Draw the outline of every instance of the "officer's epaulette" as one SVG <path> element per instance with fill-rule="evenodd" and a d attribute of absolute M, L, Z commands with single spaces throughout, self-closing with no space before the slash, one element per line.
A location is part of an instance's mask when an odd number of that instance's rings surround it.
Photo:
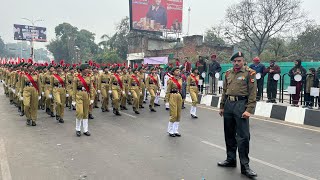
<path fill-rule="evenodd" d="M 228 76 L 233 68 L 231 68 L 226 71 L 226 76 Z"/>
<path fill-rule="evenodd" d="M 251 76 L 257 73 L 256 72 L 256 71 L 247 66 L 246 69 L 246 70 L 250 72 L 250 76 Z"/>

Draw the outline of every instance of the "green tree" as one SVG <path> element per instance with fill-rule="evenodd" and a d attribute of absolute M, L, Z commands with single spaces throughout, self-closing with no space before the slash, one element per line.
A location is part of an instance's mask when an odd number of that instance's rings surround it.
<path fill-rule="evenodd" d="M 205 42 L 206 43 L 210 45 L 217 46 L 224 46 L 226 44 L 221 35 L 221 28 L 217 27 L 212 27 L 212 28 L 206 31 L 205 34 L 204 40 Z"/>

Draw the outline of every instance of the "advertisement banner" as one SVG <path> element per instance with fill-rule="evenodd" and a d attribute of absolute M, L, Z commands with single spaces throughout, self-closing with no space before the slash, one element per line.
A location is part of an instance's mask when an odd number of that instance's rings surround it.
<path fill-rule="evenodd" d="M 150 64 L 154 65 L 163 64 L 167 64 L 168 62 L 168 57 L 147 57 L 149 58 L 144 58 L 144 64 Z"/>
<path fill-rule="evenodd" d="M 46 29 L 45 27 L 40 27 L 24 25 L 15 24 L 13 25 L 15 27 L 13 28 L 14 34 L 14 40 L 16 40 L 31 41 L 33 38 L 33 41 L 42 42 L 47 42 Z"/>
<path fill-rule="evenodd" d="M 180 33 L 182 32 L 182 26 L 183 0 L 130 0 L 130 7 L 131 29 L 135 30 L 154 31 L 158 32 L 161 31 L 177 32 Z"/>

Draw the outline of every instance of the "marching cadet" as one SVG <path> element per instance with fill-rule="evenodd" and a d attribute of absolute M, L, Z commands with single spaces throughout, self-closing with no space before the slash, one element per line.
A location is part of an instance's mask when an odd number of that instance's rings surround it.
<path fill-rule="evenodd" d="M 128 96 L 129 88 L 128 90 L 129 85 L 128 87 L 129 76 L 127 72 L 127 70 L 125 66 L 123 66 L 122 68 L 121 66 L 122 73 L 121 77 L 123 82 L 123 87 L 125 92 L 126 93 L 122 95 L 120 108 L 122 109 L 120 110 L 128 110 L 126 106 L 127 98 L 129 98 Z"/>
<path fill-rule="evenodd" d="M 109 89 L 110 75 L 108 66 L 103 66 L 102 68 L 103 72 L 98 80 L 98 93 L 100 92 L 102 96 L 102 107 L 101 105 L 102 112 L 109 112 L 108 106 L 109 102 Z"/>
<path fill-rule="evenodd" d="M 127 70 L 128 81 L 127 85 L 128 83 L 128 91 L 126 95 L 128 95 L 126 97 L 128 105 L 132 105 L 132 98 L 129 87 L 129 81 L 130 77 L 133 73 L 132 74 L 132 69 L 130 65 L 129 66 Z"/>
<path fill-rule="evenodd" d="M 186 67 L 185 66 L 181 66 L 180 69 L 180 74 L 182 81 L 182 89 L 181 94 L 183 103 L 182 104 L 182 109 L 185 109 L 184 103 L 185 103 L 186 96 L 187 90 L 187 76 L 188 76 L 186 71 Z"/>
<path fill-rule="evenodd" d="M 21 80 L 21 88 L 20 92 L 23 96 L 21 99 L 23 100 L 24 108 L 24 112 L 27 118 L 27 125 L 37 126 L 36 125 L 38 107 L 38 102 L 40 98 L 39 94 L 41 94 L 41 88 L 40 90 L 41 84 L 40 79 L 38 75 L 35 71 L 33 65 L 33 63 L 31 59 L 29 59 L 29 63 L 27 66 L 27 70 Z"/>
<path fill-rule="evenodd" d="M 166 93 L 167 91 L 167 87 L 169 79 L 173 76 L 171 74 L 172 66 L 171 64 L 167 69 L 166 76 L 165 74 L 164 81 L 164 89 Z M 169 100 L 167 96 L 167 93 L 165 96 L 164 102 L 165 100 L 165 106 L 166 110 L 169 110 Z"/>
<path fill-rule="evenodd" d="M 156 110 L 154 108 L 154 103 L 156 95 L 156 94 L 159 90 L 160 89 L 159 85 L 159 81 L 158 77 L 156 73 L 156 67 L 152 67 L 154 68 L 151 68 L 151 73 L 147 76 L 146 83 L 146 87 L 149 92 L 151 97 L 150 102 L 149 108 L 151 112 L 156 112 Z"/>
<path fill-rule="evenodd" d="M 74 66 L 70 66 L 69 71 L 66 75 L 66 89 L 67 93 L 66 94 L 67 108 L 68 106 L 70 110 L 71 109 L 75 110 L 75 108 L 76 107 L 72 106 L 72 102 L 74 97 L 73 96 L 74 92 L 73 94 L 73 84 L 74 74 L 74 70 L 75 66 L 73 65 Z"/>
<path fill-rule="evenodd" d="M 47 114 L 51 116 L 51 117 L 55 117 L 54 112 L 53 99 L 52 99 L 53 97 L 51 93 L 52 91 L 52 86 L 50 84 L 51 77 L 54 71 L 54 67 L 52 63 L 48 68 L 48 72 L 44 75 L 42 83 L 43 83 L 44 88 L 44 92 L 45 100 L 46 110 Z"/>
<path fill-rule="evenodd" d="M 45 84 L 41 83 L 41 87 L 40 88 L 42 93 L 41 94 L 41 98 L 39 102 L 40 109 L 45 110 L 45 98 L 44 89 L 44 85 Z M 47 68 L 48 64 L 46 62 L 42 68 L 42 72 L 39 73 L 40 82 L 43 82 L 44 81 L 44 77 L 48 70 Z"/>
<path fill-rule="evenodd" d="M 132 70 L 133 72 L 129 79 L 129 88 L 130 92 L 128 94 L 132 96 L 133 102 L 133 110 L 136 114 L 140 114 L 139 109 L 139 102 L 141 93 L 140 88 L 140 81 L 138 73 L 138 69 L 135 67 L 136 68 Z"/>
<path fill-rule="evenodd" d="M 142 66 L 138 68 L 139 73 L 138 74 L 140 81 L 140 91 L 141 91 L 140 95 L 139 104 L 139 108 L 144 108 L 143 104 L 144 102 L 144 97 L 146 88 L 145 87 L 145 68 L 144 70 L 143 66 Z"/>
<path fill-rule="evenodd" d="M 89 75 L 92 82 L 93 88 L 94 97 L 93 95 L 94 98 L 92 99 L 93 101 L 94 102 L 97 92 L 96 90 L 97 86 L 95 84 L 95 79 L 93 73 L 92 67 L 93 65 L 93 61 L 90 60 L 89 63 L 89 72 L 88 77 Z M 94 103 L 91 104 L 89 106 L 89 114 L 88 118 L 90 119 L 94 119 L 92 112 L 93 114 L 93 109 Z"/>
<path fill-rule="evenodd" d="M 89 68 L 90 68 L 88 64 L 81 64 L 79 70 L 80 68 L 80 73 L 75 76 L 73 83 L 74 100 L 72 103 L 76 108 L 76 134 L 79 138 L 81 135 L 81 123 L 83 126 L 83 131 L 86 136 L 90 136 L 91 135 L 88 129 L 88 124 L 89 108 L 90 104 L 93 104 L 94 100 L 94 90 L 91 77 L 89 74 L 90 72 Z"/>
<path fill-rule="evenodd" d="M 52 91 L 54 102 L 56 113 L 56 120 L 60 123 L 64 123 L 64 119 L 63 121 L 64 115 L 64 107 L 66 99 L 66 87 L 65 89 L 66 81 L 66 76 L 64 73 L 62 65 L 63 65 L 63 61 L 58 65 L 56 67 L 56 72 L 51 76 L 50 83 Z"/>
<path fill-rule="evenodd" d="M 159 66 L 156 66 L 156 71 L 157 71 L 156 75 L 157 75 L 159 82 L 158 80 L 158 85 L 159 89 L 157 93 L 156 94 L 155 100 L 154 103 L 155 106 L 160 106 L 159 102 L 160 98 L 160 94 L 162 86 L 160 75 L 160 71 Z"/>
<path fill-rule="evenodd" d="M 254 111 L 256 103 L 257 89 L 256 72 L 244 65 L 244 54 L 241 52 L 237 52 L 230 58 L 233 63 L 233 68 L 227 71 L 225 77 L 223 85 L 223 92 L 221 101 L 220 106 L 220 115 L 224 117 L 224 131 L 227 155 L 227 160 L 218 163 L 218 166 L 223 167 L 237 167 L 236 156 L 236 150 L 238 149 L 239 156 L 241 167 L 241 173 L 250 178 L 256 177 L 257 175 L 254 171 L 250 169 L 249 162 L 249 145 L 250 139 L 249 122 L 249 118 Z"/>
<path fill-rule="evenodd" d="M 192 100 L 192 105 L 190 111 L 191 117 L 194 118 L 198 118 L 196 114 L 197 109 L 198 97 L 199 91 L 198 86 L 200 77 L 199 77 L 198 73 L 198 68 L 196 67 L 192 69 L 192 72 L 189 77 L 188 75 L 187 82 L 187 92 L 191 94 L 190 95 Z"/>
<path fill-rule="evenodd" d="M 98 90 L 98 84 L 99 76 L 98 65 L 96 64 L 93 68 L 93 82 L 94 80 L 93 84 L 96 91 Z M 100 93 L 96 93 L 93 107 L 95 108 L 99 108 L 98 106 L 99 94 Z"/>
<path fill-rule="evenodd" d="M 110 89 L 109 92 L 112 96 L 113 112 L 115 115 L 120 116 L 121 116 L 120 112 L 119 111 L 120 105 L 120 101 L 123 94 L 125 94 L 124 85 L 123 87 L 123 82 L 120 75 L 121 70 L 120 67 L 117 66 L 113 68 L 114 73 L 111 75 L 109 85 Z"/>
<path fill-rule="evenodd" d="M 168 81 L 166 94 L 169 101 L 170 109 L 170 120 L 168 124 L 168 129 L 167 131 L 171 137 L 179 137 L 182 135 L 178 132 L 181 115 L 182 103 L 181 91 L 182 89 L 182 80 L 180 77 L 180 70 L 178 67 L 174 67 L 173 69 L 172 67 L 172 76 Z"/>

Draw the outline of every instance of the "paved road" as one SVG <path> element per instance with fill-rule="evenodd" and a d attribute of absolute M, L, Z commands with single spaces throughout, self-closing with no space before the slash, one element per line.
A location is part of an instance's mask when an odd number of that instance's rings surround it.
<path fill-rule="evenodd" d="M 0 179 L 5 180 L 52 180 L 70 180 L 77 179 L 100 180 L 104 179 L 109 180 L 182 180 L 200 180 L 204 178 L 208 180 L 224 180 L 247 179 L 240 175 L 240 169 L 224 169 L 216 166 L 217 161 L 225 159 L 223 131 L 223 123 L 216 110 L 203 107 L 198 110 L 199 119 L 193 121 L 189 116 L 189 106 L 184 110 L 180 130 L 183 136 L 179 138 L 171 138 L 167 136 L 166 131 L 168 119 L 168 113 L 163 107 L 157 108 L 158 112 L 152 113 L 145 109 L 137 116 L 131 110 L 125 111 L 121 117 L 116 117 L 111 113 L 102 113 L 99 109 L 95 109 L 95 119 L 88 122 L 92 137 L 76 137 L 74 128 L 75 122 L 74 111 L 66 110 L 65 124 L 58 124 L 53 118 L 49 118 L 43 111 L 39 112 L 38 127 L 26 127 L 24 118 L 19 117 L 15 107 L 10 105 L 1 88 L 0 93 L 0 162 L 1 170 Z M 303 126 L 292 126 L 288 124 L 280 124 L 273 120 L 251 119 L 251 166 L 258 174 L 260 179 L 286 179 L 290 180 L 303 179 L 320 179 L 320 129 Z"/>

